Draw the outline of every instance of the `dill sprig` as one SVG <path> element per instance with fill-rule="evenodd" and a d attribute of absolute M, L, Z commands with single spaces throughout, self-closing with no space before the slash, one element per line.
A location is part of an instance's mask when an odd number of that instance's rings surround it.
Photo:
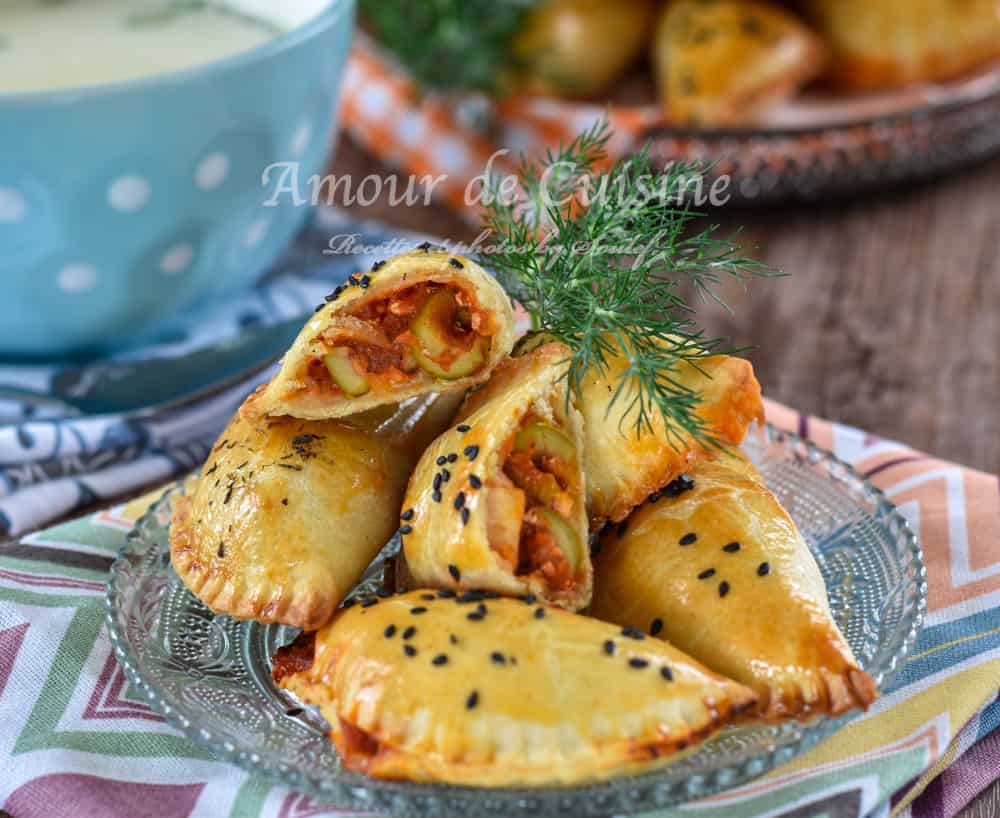
<path fill-rule="evenodd" d="M 566 344 L 572 352 L 567 375 L 571 394 L 579 394 L 589 369 L 607 374 L 609 360 L 623 354 L 629 364 L 618 376 L 609 406 L 621 405 L 621 425 L 630 425 L 637 436 L 652 430 L 656 412 L 663 417 L 669 442 L 677 448 L 692 439 L 711 449 L 723 446 L 697 412 L 701 396 L 679 380 L 679 367 L 727 351 L 725 339 L 705 337 L 679 287 L 686 279 L 702 297 L 723 303 L 716 289 L 723 279 L 768 274 L 766 267 L 746 256 L 733 237 L 720 237 L 717 225 L 692 231 L 692 219 L 702 215 L 689 207 L 690 191 L 702 178 L 702 168 L 695 162 L 674 162 L 659 170 L 653 167 L 648 148 L 608 165 L 606 147 L 612 131 L 603 119 L 568 144 L 550 152 L 540 161 L 521 160 L 515 192 L 501 177 L 486 181 L 483 193 L 485 226 L 493 235 L 488 262 L 504 286 L 531 314 L 534 328 Z"/>
<path fill-rule="evenodd" d="M 439 91 L 476 91 L 493 94 L 499 91 L 505 79 L 518 62 L 512 52 L 512 42 L 526 15 L 540 0 L 508 0 L 498 3 L 493 0 L 425 0 L 415 3 L 408 0 L 359 0 L 362 19 L 378 40 L 398 57 L 422 86 Z"/>

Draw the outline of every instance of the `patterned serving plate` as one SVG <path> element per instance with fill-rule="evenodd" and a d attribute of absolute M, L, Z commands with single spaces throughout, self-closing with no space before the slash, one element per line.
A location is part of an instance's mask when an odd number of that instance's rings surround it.
<path fill-rule="evenodd" d="M 337 806 L 400 816 L 536 816 L 563 814 L 594 816 L 631 814 L 699 798 L 742 783 L 785 763 L 839 729 L 851 716 L 775 726 L 728 728 L 695 752 L 658 771 L 582 786 L 521 789 L 489 789 L 372 780 L 343 769 L 320 716 L 271 683 L 271 655 L 296 635 L 293 629 L 239 621 L 214 615 L 187 591 L 170 566 L 168 535 L 172 505 L 183 489 L 169 490 L 137 524 L 112 569 L 107 598 L 107 623 L 117 656 L 132 684 L 173 724 L 199 745 L 260 775 Z M 884 690 L 904 662 L 918 635 L 926 605 L 926 574 L 916 536 L 894 505 L 846 464 L 801 438 L 768 425 L 752 434 L 744 448 L 800 528 L 818 562 L 827 585 L 832 611 L 862 666 Z M 359 589 L 377 583 L 383 559 L 399 548 L 395 537 L 369 569 Z"/>

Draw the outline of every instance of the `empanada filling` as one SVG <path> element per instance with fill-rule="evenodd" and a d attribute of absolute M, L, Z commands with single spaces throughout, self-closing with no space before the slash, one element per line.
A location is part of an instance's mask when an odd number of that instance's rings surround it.
<path fill-rule="evenodd" d="M 423 282 L 400 288 L 379 298 L 361 301 L 355 308 L 345 310 L 319 338 L 325 350 L 321 357 L 311 361 L 304 376 L 312 392 L 358 397 L 374 389 L 386 388 L 418 377 L 421 372 L 441 380 L 454 380 L 478 373 L 487 363 L 493 330 L 489 313 L 483 310 L 470 292 L 457 284 Z"/>
<path fill-rule="evenodd" d="M 583 542 L 571 523 L 581 492 L 577 450 L 570 437 L 554 418 L 529 413 L 507 444 L 502 470 L 488 483 L 487 502 L 488 535 L 491 547 L 508 569 L 520 576 L 533 576 L 541 579 L 553 595 L 567 594 L 573 587 L 583 563 Z"/>

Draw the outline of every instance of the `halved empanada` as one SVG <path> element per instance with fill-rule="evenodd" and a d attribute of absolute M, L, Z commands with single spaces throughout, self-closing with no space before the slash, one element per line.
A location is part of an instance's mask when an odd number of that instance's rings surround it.
<path fill-rule="evenodd" d="M 636 510 L 627 522 L 603 535 L 595 565 L 596 581 L 592 615 L 661 636 L 715 670 L 752 688 L 759 695 L 759 717 L 768 720 L 824 714 L 839 714 L 856 707 L 867 707 L 877 695 L 873 681 L 860 667 L 831 616 L 822 576 L 808 547 L 788 515 L 749 462 L 736 454 L 718 461 L 700 463 L 691 474 L 695 487 L 675 497 L 662 497 Z"/>
<path fill-rule="evenodd" d="M 461 392 L 486 380 L 495 365 L 509 354 L 514 340 L 513 305 L 500 285 L 474 262 L 442 252 L 419 250 L 391 258 L 364 275 L 354 274 L 307 323 L 286 355 L 278 376 L 248 404 L 255 413 L 317 419 L 343 417 L 428 392 Z"/>
<path fill-rule="evenodd" d="M 457 425 L 442 435 L 424 454 L 411 478 L 404 503 L 403 544 L 407 570 L 415 585 L 422 587 L 490 590 L 512 595 L 531 592 L 550 602 L 575 610 L 589 603 L 593 575 L 587 547 L 587 525 L 581 455 L 583 440 L 579 414 L 566 400 L 565 373 L 569 350 L 561 344 L 546 344 L 527 355 L 503 362 L 483 389 L 470 395 L 456 417 Z"/>
<path fill-rule="evenodd" d="M 610 358 L 604 372 L 593 366 L 586 374 L 577 404 L 583 416 L 585 435 L 585 466 L 589 514 L 592 528 L 597 529 L 606 521 L 619 522 L 636 506 L 690 468 L 705 455 L 704 450 L 680 430 L 667 427 L 659 413 L 654 410 L 651 430 L 645 428 L 639 436 L 634 429 L 637 407 L 630 406 L 631 396 L 628 389 L 611 404 L 621 376 L 628 366 L 627 358 L 620 354 Z M 749 361 L 722 355 L 704 358 L 695 366 L 682 362 L 673 373 L 663 373 L 679 385 L 697 393 L 701 400 L 696 412 L 722 442 L 735 445 L 742 442 L 752 420 L 763 421 L 764 412 L 760 388 Z"/>
<path fill-rule="evenodd" d="M 274 675 L 279 684 L 321 710 L 345 767 L 377 777 L 488 786 L 577 782 L 637 771 L 669 760 L 669 755 L 709 735 L 756 701 L 753 693 L 741 685 L 715 675 L 664 642 L 585 617 L 523 601 L 480 594 L 441 598 L 450 592 L 416 591 L 382 601 L 375 597 L 336 615 L 329 625 L 277 654 Z"/>
<path fill-rule="evenodd" d="M 190 590 L 216 613 L 312 629 L 324 624 L 398 525 L 399 508 L 407 478 L 422 449 L 450 420 L 458 398 L 430 396 L 401 410 L 340 421 L 304 421 L 286 417 L 256 418 L 238 412 L 210 454 L 192 495 L 178 499 L 169 533 L 174 569 Z"/>

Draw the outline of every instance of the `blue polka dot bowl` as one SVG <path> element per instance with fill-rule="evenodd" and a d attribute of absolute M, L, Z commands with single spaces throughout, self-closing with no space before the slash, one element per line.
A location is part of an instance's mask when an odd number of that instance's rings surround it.
<path fill-rule="evenodd" d="M 269 166 L 297 162 L 300 179 L 324 172 L 333 142 L 339 87 L 353 29 L 355 0 L 297 0 L 278 5 L 245 0 L 234 5 L 260 7 L 285 30 L 253 49 L 191 69 L 130 81 L 62 90 L 0 94 L 0 358 L 49 357 L 95 353 L 120 348 L 162 326 L 188 306 L 244 287 L 257 279 L 275 262 L 309 214 L 307 206 L 268 190 Z"/>

